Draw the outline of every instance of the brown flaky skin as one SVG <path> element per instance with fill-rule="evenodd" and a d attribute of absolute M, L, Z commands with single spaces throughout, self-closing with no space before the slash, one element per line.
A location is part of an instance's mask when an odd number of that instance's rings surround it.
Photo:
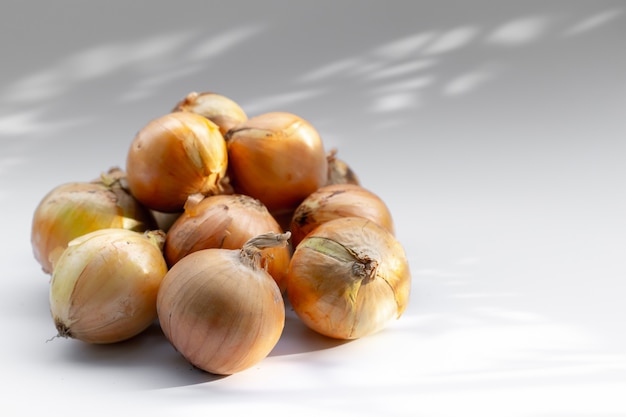
<path fill-rule="evenodd" d="M 304 198 L 327 182 L 328 172 L 328 162 L 322 141 L 316 129 L 307 121 L 298 116 L 284 112 L 271 112 L 252 117 L 234 129 L 230 130 L 225 137 L 229 155 L 229 176 L 236 193 L 249 195 L 263 202 L 271 212 L 294 209 Z"/>
<path fill-rule="evenodd" d="M 181 211 L 189 195 L 197 193 L 208 195 L 221 193 L 221 184 L 226 175 L 228 160 L 226 145 L 218 126 L 206 118 L 195 113 L 182 111 L 169 113 L 152 120 L 139 131 L 133 140 L 127 155 L 126 168 L 128 185 L 132 194 L 147 207 L 154 210 L 168 213 Z"/>
<path fill-rule="evenodd" d="M 293 215 L 289 229 L 292 234 L 292 244 L 295 246 L 309 233 L 319 225 L 330 220 L 342 217 L 362 217 L 373 221 L 382 226 L 391 233 L 395 233 L 394 222 L 390 211 L 384 201 L 377 195 L 362 186 L 353 184 L 332 184 L 320 188 L 312 193 L 298 206 Z"/>
<path fill-rule="evenodd" d="M 287 295 L 294 311 L 306 325 L 320 334 L 339 339 L 356 339 L 381 330 L 392 320 L 400 317 L 407 307 L 411 284 L 411 277 L 407 258 L 401 244 L 384 228 L 369 220 L 355 217 L 345 217 L 323 223 L 307 236 L 294 251 L 288 272 Z"/>

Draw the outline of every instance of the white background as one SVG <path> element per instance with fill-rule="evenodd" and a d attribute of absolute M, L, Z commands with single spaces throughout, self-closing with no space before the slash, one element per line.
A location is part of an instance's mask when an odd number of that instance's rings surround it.
<path fill-rule="evenodd" d="M 7 1 L 0 6 L 0 197 L 4 222 L 0 255 L 4 270 L 0 283 L 0 351 L 3 386 L 0 399 L 3 415 L 76 415 L 144 412 L 148 415 L 181 416 L 255 413 L 308 416 L 626 416 L 626 269 L 625 265 L 626 231 L 626 55 L 626 4 L 621 1 L 282 1 L 257 2 L 147 1 Z M 237 101 L 251 115 L 277 110 L 294 112 L 316 125 L 326 144 L 355 169 L 364 185 L 384 199 L 394 215 L 398 236 L 410 259 L 413 283 L 409 309 L 381 333 L 345 344 L 312 334 L 289 312 L 284 335 L 270 356 L 249 370 L 227 377 L 215 377 L 191 368 L 170 346 L 156 326 L 131 341 L 110 346 L 89 346 L 78 341 L 56 338 L 48 307 L 48 278 L 33 258 L 29 238 L 33 210 L 46 192 L 64 182 L 90 180 L 113 165 L 123 166 L 127 149 L 137 130 L 191 91 L 217 91 Z"/>

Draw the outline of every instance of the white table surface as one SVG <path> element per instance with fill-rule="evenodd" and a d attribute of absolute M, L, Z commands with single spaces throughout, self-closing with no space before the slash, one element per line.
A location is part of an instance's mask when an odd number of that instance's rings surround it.
<path fill-rule="evenodd" d="M 144 410 L 148 416 L 238 415 L 264 413 L 275 416 L 626 416 L 626 163 L 626 3 L 619 1 L 317 1 L 313 2 L 89 1 L 6 1 L 0 5 L 0 194 L 4 224 L 0 255 L 5 270 L 0 281 L 0 351 L 3 386 L 0 402 L 2 415 L 126 415 Z M 216 91 L 238 101 L 250 115 L 277 110 L 296 112 L 317 126 L 325 142 L 355 169 L 364 185 L 385 199 L 395 218 L 398 237 L 408 253 L 413 280 L 410 304 L 405 314 L 380 333 L 344 344 L 312 334 L 289 311 L 284 335 L 270 356 L 251 369 L 228 377 L 215 377 L 191 368 L 166 341 L 157 326 L 131 341 L 111 346 L 90 346 L 78 341 L 56 338 L 48 307 L 48 279 L 34 259 L 30 244 L 31 215 L 45 193 L 61 183 L 91 179 L 111 166 L 123 166 L 127 149 L 136 131 L 191 91 Z"/>

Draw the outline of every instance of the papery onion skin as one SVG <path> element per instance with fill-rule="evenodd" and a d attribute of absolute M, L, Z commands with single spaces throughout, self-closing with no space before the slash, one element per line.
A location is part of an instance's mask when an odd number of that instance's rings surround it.
<path fill-rule="evenodd" d="M 228 165 L 228 158 L 226 144 L 218 126 L 206 118 L 192 112 L 179 111 L 166 114 L 151 121 L 140 130 L 133 140 L 127 155 L 126 166 L 128 184 L 133 195 L 147 207 L 154 210 L 168 213 L 181 211 L 188 196 L 197 193 L 209 195 L 222 193 Z"/>
<path fill-rule="evenodd" d="M 228 132 L 225 138 L 227 142 L 229 157 L 229 176 L 235 192 L 252 196 L 264 203 L 271 212 L 294 209 L 309 194 L 327 182 L 328 176 L 328 164 L 322 140 L 318 132 L 311 123 L 299 116 L 286 112 L 271 112 L 255 116 Z"/>
<path fill-rule="evenodd" d="M 195 195 L 189 198 L 184 211 L 172 225 L 169 230 L 165 241 L 164 254 L 170 267 L 184 257 L 193 252 L 203 249 L 215 248 L 230 249 L 241 249 L 248 240 L 258 235 L 269 232 L 280 234 L 284 231 L 264 205 L 258 200 L 246 195 L 236 194 L 210 196 L 206 197 Z M 286 284 L 286 275 L 291 253 L 288 245 L 266 249 L 265 266 L 283 292 Z"/>
<path fill-rule="evenodd" d="M 248 117 L 246 113 L 240 105 L 230 98 L 214 92 L 190 92 L 187 96 L 177 103 L 172 111 L 189 111 L 203 116 L 215 123 L 219 128 L 223 136 L 231 129 L 246 121 Z"/>
<path fill-rule="evenodd" d="M 304 238 L 294 251 L 288 272 L 287 295 L 293 309 L 297 315 L 308 327 L 321 334 L 334 338 L 347 340 L 360 338 L 382 330 L 389 322 L 400 317 L 407 307 L 411 284 L 411 274 L 404 249 L 390 232 L 370 220 L 354 217 L 334 219 L 322 224 Z"/>
<path fill-rule="evenodd" d="M 243 371 L 258 363 L 268 355 L 280 339 L 285 324 L 285 305 L 280 290 L 270 275 L 262 268 L 253 266 L 242 260 L 242 250 L 204 249 L 190 254 L 183 258 L 170 269 L 162 282 L 157 301 L 159 322 L 165 335 L 179 353 L 197 368 L 217 375 L 228 375 Z"/>
<path fill-rule="evenodd" d="M 74 339 L 93 344 L 106 344 L 119 342 L 136 336 L 152 324 L 157 317 L 156 304 L 157 295 L 160 284 L 167 271 L 167 266 L 161 251 L 165 236 L 160 230 L 141 233 L 120 229 L 101 229 L 82 236 L 70 242 L 55 266 L 51 281 L 49 298 L 51 314 L 59 336 Z"/>
<path fill-rule="evenodd" d="M 350 184 L 332 184 L 320 188 L 309 195 L 298 207 L 293 214 L 289 229 L 292 234 L 292 242 L 295 247 L 305 236 L 322 223 L 341 217 L 362 217 L 373 221 L 387 229 L 390 233 L 395 234 L 395 228 L 392 214 L 383 200 L 376 194 L 360 185 Z"/>
<path fill-rule="evenodd" d="M 54 261 L 62 252 L 70 241 L 80 236 L 93 231 L 108 228 L 121 228 L 141 232 L 156 228 L 156 222 L 152 213 L 136 199 L 131 194 L 124 184 L 124 173 L 117 168 L 112 168 L 99 179 L 89 182 L 74 182 L 59 185 L 48 192 L 36 207 L 33 215 L 31 227 L 31 243 L 34 256 L 46 274 L 52 274 Z"/>

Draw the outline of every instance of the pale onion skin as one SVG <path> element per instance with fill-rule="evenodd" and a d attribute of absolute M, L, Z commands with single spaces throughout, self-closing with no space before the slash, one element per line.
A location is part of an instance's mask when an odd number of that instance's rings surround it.
<path fill-rule="evenodd" d="M 62 184 L 49 191 L 38 204 L 33 215 L 31 227 L 31 243 L 34 256 L 46 274 L 52 274 L 54 262 L 72 239 L 93 231 L 108 228 L 121 228 L 141 232 L 156 228 L 156 222 L 152 213 L 130 194 L 124 183 L 124 172 L 114 167 L 99 179 L 91 182 L 77 182 Z"/>
<path fill-rule="evenodd" d="M 298 116 L 287 112 L 271 112 L 255 116 L 228 132 L 226 138 L 229 155 L 229 176 L 235 192 L 252 196 L 265 204 L 270 212 L 292 210 L 307 196 L 321 186 L 326 184 L 328 176 L 328 164 L 322 140 L 318 132 L 309 122 Z"/>
<path fill-rule="evenodd" d="M 223 136 L 231 129 L 234 128 L 248 119 L 247 114 L 238 103 L 226 96 L 213 92 L 190 92 L 185 98 L 178 102 L 172 111 L 189 111 L 203 116 L 215 123 L 219 128 Z"/>
<path fill-rule="evenodd" d="M 169 113 L 152 120 L 139 131 L 133 140 L 127 155 L 126 168 L 128 185 L 133 195 L 148 208 L 167 213 L 182 211 L 186 200 L 191 195 L 197 193 L 208 195 L 221 193 L 228 166 L 228 158 L 226 144 L 218 126 L 206 118 L 192 112 L 180 112 Z"/>
<path fill-rule="evenodd" d="M 203 197 L 199 195 L 194 195 L 189 198 L 184 211 L 172 225 L 169 230 L 165 241 L 164 252 L 165 257 L 170 267 L 184 257 L 193 252 L 203 249 L 215 248 L 232 249 L 241 249 L 248 240 L 258 235 L 269 232 L 280 234 L 284 231 L 264 205 L 258 200 L 246 195 L 234 194 Z M 265 259 L 267 269 L 283 292 L 286 284 L 286 275 L 291 253 L 288 245 L 266 249 Z"/>
<path fill-rule="evenodd" d="M 404 249 L 392 234 L 382 227 L 367 219 L 351 217 L 332 220 L 321 225 L 308 235 L 294 251 L 288 272 L 287 295 L 295 314 L 311 329 L 325 336 L 346 340 L 360 338 L 382 330 L 389 323 L 402 315 L 408 304 L 411 282 L 410 270 Z"/>
<path fill-rule="evenodd" d="M 52 275 L 49 296 L 51 314 L 59 337 L 71 338 L 94 344 L 109 344 L 129 339 L 139 334 L 152 324 L 157 318 L 156 302 L 159 286 L 167 271 L 167 266 L 161 251 L 165 236 L 160 230 L 141 233 L 120 229 L 103 229 L 89 233 L 71 241 L 59 259 Z"/>
<path fill-rule="evenodd" d="M 285 324 L 285 306 L 280 289 L 270 275 L 251 258 L 247 258 L 242 250 L 214 249 L 205 249 L 187 255 L 174 265 L 165 276 L 158 294 L 157 307 L 159 322 L 164 334 L 178 352 L 194 366 L 207 372 L 220 375 L 228 375 L 243 371 L 258 363 L 268 355 L 280 339 Z"/>
<path fill-rule="evenodd" d="M 332 184 L 320 188 L 308 196 L 298 207 L 293 214 L 289 230 L 292 234 L 292 243 L 296 247 L 304 237 L 319 225 L 333 219 L 344 217 L 362 217 L 373 221 L 387 229 L 390 233 L 395 234 L 395 227 L 391 212 L 383 200 L 373 192 L 359 185 L 351 184 Z"/>

